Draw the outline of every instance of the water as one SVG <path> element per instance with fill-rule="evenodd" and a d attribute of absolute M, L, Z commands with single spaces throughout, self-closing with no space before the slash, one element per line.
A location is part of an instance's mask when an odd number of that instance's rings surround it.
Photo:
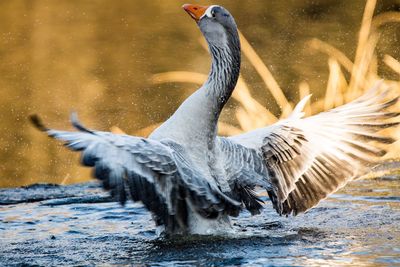
<path fill-rule="evenodd" d="M 139 204 L 130 203 L 124 207 L 111 201 L 95 182 L 68 186 L 38 185 L 25 188 L 7 189 L 0 190 L 0 262 L 4 265 L 37 265 L 41 266 L 58 265 L 116 265 L 120 266 L 141 264 L 155 266 L 189 266 L 193 265 L 220 266 L 246 265 L 253 266 L 400 266 L 400 186 L 398 176 L 389 176 L 376 179 L 354 181 L 341 191 L 324 201 L 308 213 L 295 217 L 278 217 L 268 201 L 262 215 L 252 217 L 246 212 L 233 221 L 237 234 L 229 237 L 197 237 L 168 239 L 157 237 L 154 225 L 148 212 Z"/>

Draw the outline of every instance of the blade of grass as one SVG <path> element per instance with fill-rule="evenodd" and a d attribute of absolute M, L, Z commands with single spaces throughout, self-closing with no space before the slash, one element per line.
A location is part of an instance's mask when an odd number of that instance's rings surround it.
<path fill-rule="evenodd" d="M 349 88 L 349 94 L 352 98 L 357 95 L 361 85 L 362 74 L 364 74 L 365 66 L 364 67 L 366 50 L 370 35 L 371 29 L 372 19 L 376 4 L 376 0 L 367 0 L 363 15 L 358 41 L 354 63 L 351 73 L 351 78 Z"/>
<path fill-rule="evenodd" d="M 376 29 L 388 23 L 396 23 L 400 22 L 400 12 L 390 11 L 392 12 L 385 12 L 378 15 L 373 18 L 372 25 L 373 28 Z"/>
<path fill-rule="evenodd" d="M 137 136 L 144 137 L 148 137 L 155 129 L 159 127 L 162 123 L 156 123 L 151 125 L 150 125 L 144 128 L 140 129 L 136 131 L 135 131 L 134 135 Z"/>
<path fill-rule="evenodd" d="M 316 38 L 312 38 L 308 43 L 311 48 L 326 54 L 330 57 L 336 59 L 350 74 L 353 68 L 353 62 L 342 52 L 336 48 L 331 45 Z"/>
<path fill-rule="evenodd" d="M 370 89 L 368 85 L 372 86 L 373 85 L 368 83 L 367 76 L 375 50 L 376 45 L 379 37 L 379 33 L 372 34 L 364 45 L 364 49 L 361 54 L 357 60 L 357 68 L 356 65 L 353 69 L 352 75 L 349 86 L 348 91 L 346 95 L 346 101 L 350 101 L 359 95 L 362 91 Z"/>
<path fill-rule="evenodd" d="M 110 132 L 114 134 L 126 134 L 126 132 L 125 132 L 117 126 L 113 125 L 115 126 L 113 126 L 110 128 Z"/>
<path fill-rule="evenodd" d="M 338 63 L 335 59 L 331 58 L 330 57 L 328 61 L 329 69 L 329 77 L 324 102 L 324 110 L 328 110 L 334 107 L 335 103 L 336 96 L 338 92 L 339 86 L 340 74 L 340 67 Z"/>
<path fill-rule="evenodd" d="M 235 115 L 241 128 L 244 132 L 252 130 L 255 128 L 251 120 L 249 120 L 250 117 L 248 113 L 241 107 L 239 107 L 236 111 Z"/>
<path fill-rule="evenodd" d="M 260 123 L 256 123 L 261 127 L 267 124 L 271 124 L 277 121 L 277 118 L 267 109 L 256 100 L 253 98 L 247 85 L 243 78 L 240 76 L 237 84 L 237 88 L 233 91 L 232 97 L 242 105 L 244 109 L 248 112 L 251 117 L 260 117 L 261 119 Z"/>
<path fill-rule="evenodd" d="M 395 72 L 400 75 L 400 62 L 391 56 L 389 55 L 385 55 L 383 61 L 383 62 Z"/>
<path fill-rule="evenodd" d="M 365 77 L 367 78 L 365 79 L 369 81 L 373 80 L 374 81 L 379 80 L 378 73 L 378 58 L 375 52 L 374 52 L 371 57 L 371 58 L 368 70 L 366 71 L 368 71 Z M 364 90 L 365 92 L 365 89 Z"/>
<path fill-rule="evenodd" d="M 292 106 L 288 101 L 282 90 L 268 68 L 261 59 L 247 40 L 242 33 L 239 32 L 241 41 L 242 50 L 244 54 L 253 66 L 260 76 L 269 90 L 272 95 L 280 107 L 282 111 L 286 109 L 292 110 Z"/>
<path fill-rule="evenodd" d="M 151 81 L 153 84 L 157 84 L 175 82 L 189 83 L 202 84 L 206 81 L 207 77 L 208 76 L 200 73 L 183 71 L 170 71 L 172 72 L 167 72 L 155 74 L 151 77 Z"/>
<path fill-rule="evenodd" d="M 317 100 L 311 103 L 311 108 L 313 112 L 313 114 L 318 114 L 320 112 L 324 111 L 324 99 L 321 99 Z"/>
<path fill-rule="evenodd" d="M 218 125 L 218 131 L 219 135 L 230 136 L 240 134 L 244 131 L 234 126 L 227 123 L 221 122 L 219 122 Z"/>
<path fill-rule="evenodd" d="M 348 86 L 344 73 L 343 73 L 341 68 L 339 68 L 339 74 L 338 72 L 339 78 L 338 90 L 335 98 L 335 107 L 339 106 L 344 104 L 345 93 L 347 90 Z"/>

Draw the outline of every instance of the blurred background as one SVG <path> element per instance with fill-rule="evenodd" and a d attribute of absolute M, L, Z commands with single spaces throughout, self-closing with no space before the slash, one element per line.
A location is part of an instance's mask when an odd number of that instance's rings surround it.
<path fill-rule="evenodd" d="M 195 22 L 180 8 L 186 1 L 174 0 L 130 1 L 1 0 L 0 8 L 0 187 L 10 187 L 40 182 L 71 183 L 90 179 L 89 170 L 78 166 L 79 155 L 70 152 L 32 127 L 27 118 L 29 114 L 38 113 L 50 127 L 70 130 L 69 113 L 73 110 L 77 111 L 83 124 L 90 128 L 108 130 L 115 126 L 130 134 L 147 135 L 155 126 L 168 118 L 185 98 L 193 92 L 209 70 L 210 60 Z M 192 1 L 204 5 L 221 4 L 231 11 L 245 39 L 241 86 L 241 94 L 230 101 L 222 117 L 221 134 L 232 134 L 272 122 L 289 111 L 302 95 L 313 92 L 311 113 L 336 106 L 356 95 L 379 78 L 384 78 L 399 88 L 400 67 L 400 0 L 366 1 L 362 0 L 242 1 L 215 1 Z M 174 72 L 170 71 L 185 71 L 190 73 Z"/>

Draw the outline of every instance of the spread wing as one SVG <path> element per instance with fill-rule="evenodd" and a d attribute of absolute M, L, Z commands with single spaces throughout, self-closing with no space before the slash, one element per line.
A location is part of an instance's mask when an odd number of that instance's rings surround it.
<path fill-rule="evenodd" d="M 152 212 L 157 223 L 169 227 L 172 232 L 176 226 L 183 230 L 187 225 L 187 202 L 201 215 L 208 218 L 216 216 L 221 213 L 237 216 L 241 204 L 231 199 L 223 193 L 214 185 L 207 182 L 200 173 L 193 169 L 185 157 L 184 152 L 177 143 L 171 148 L 171 142 L 163 143 L 153 140 L 125 135 L 118 135 L 106 132 L 88 130 L 80 124 L 74 115 L 71 119 L 73 124 L 78 131 L 74 132 L 53 130 L 45 128 L 36 115 L 30 119 L 40 130 L 44 131 L 51 137 L 64 141 L 66 147 L 72 150 L 82 152 L 81 162 L 84 166 L 93 167 L 95 177 L 102 181 L 104 188 L 109 190 L 123 205 L 130 194 L 133 201 L 142 201 L 146 208 Z"/>
<path fill-rule="evenodd" d="M 388 91 L 378 94 L 376 88 L 361 97 L 343 106 L 307 118 L 303 118 L 302 108 L 308 99 L 303 99 L 289 118 L 271 126 L 229 138 L 233 142 L 256 151 L 261 155 L 259 160 L 265 165 L 268 174 L 263 177 L 270 182 L 272 188 L 266 188 L 275 208 L 280 215 L 296 214 L 304 212 L 318 204 L 318 202 L 345 185 L 349 181 L 367 173 L 372 165 L 378 161 L 386 152 L 380 144 L 389 144 L 394 142 L 395 140 L 378 132 L 386 128 L 398 125 L 400 122 L 388 122 L 387 119 L 395 117 L 400 113 L 384 111 L 389 107 L 397 103 L 398 98 L 385 101 Z"/>

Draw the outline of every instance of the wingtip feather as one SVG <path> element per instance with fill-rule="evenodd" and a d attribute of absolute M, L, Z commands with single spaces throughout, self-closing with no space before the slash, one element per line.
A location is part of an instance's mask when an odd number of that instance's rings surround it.
<path fill-rule="evenodd" d="M 73 111 L 72 113 L 71 111 L 70 120 L 72 125 L 78 130 L 83 132 L 92 133 L 93 135 L 93 131 L 90 130 L 85 127 L 79 122 L 77 112 Z"/>
<path fill-rule="evenodd" d="M 305 106 L 309 101 L 312 95 L 313 94 L 309 94 L 302 99 L 300 101 L 295 107 L 292 113 L 289 117 L 290 118 L 300 118 L 304 116 L 304 112 L 303 111 L 305 107 Z"/>
<path fill-rule="evenodd" d="M 40 117 L 36 114 L 31 114 L 33 115 L 29 115 L 29 119 L 33 126 L 39 130 L 43 132 L 47 132 L 49 130 L 43 123 Z"/>

